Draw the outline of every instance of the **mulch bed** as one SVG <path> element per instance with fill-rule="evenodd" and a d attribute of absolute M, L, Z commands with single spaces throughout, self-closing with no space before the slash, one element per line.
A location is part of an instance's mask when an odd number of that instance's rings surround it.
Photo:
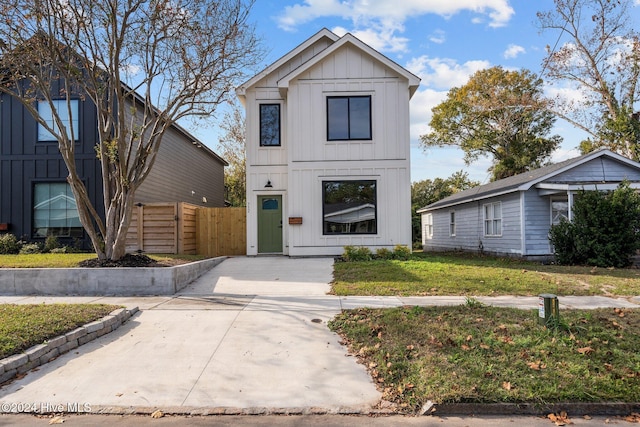
<path fill-rule="evenodd" d="M 117 261 L 107 260 L 100 260 L 96 258 L 83 261 L 78 264 L 79 267 L 91 268 L 108 267 L 165 267 L 170 266 L 169 264 L 161 263 L 145 255 L 139 254 L 126 254 L 124 257 Z"/>

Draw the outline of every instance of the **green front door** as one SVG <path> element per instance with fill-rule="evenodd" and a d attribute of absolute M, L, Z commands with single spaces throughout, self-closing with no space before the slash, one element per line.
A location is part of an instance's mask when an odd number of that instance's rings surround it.
<path fill-rule="evenodd" d="M 282 218 L 282 196 L 258 196 L 258 253 L 283 253 Z"/>

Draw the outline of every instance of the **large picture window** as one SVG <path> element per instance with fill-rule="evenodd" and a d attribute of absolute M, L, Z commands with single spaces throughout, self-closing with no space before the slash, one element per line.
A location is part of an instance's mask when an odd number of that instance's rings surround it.
<path fill-rule="evenodd" d="M 281 146 L 280 113 L 280 104 L 260 104 L 260 146 Z"/>
<path fill-rule="evenodd" d="M 323 235 L 348 234 L 377 234 L 376 209 L 377 205 L 376 186 L 376 180 L 357 180 L 352 181 L 323 181 Z"/>
<path fill-rule="evenodd" d="M 68 137 L 71 138 L 71 129 L 73 129 L 74 138 L 77 140 L 79 136 L 78 110 L 79 106 L 78 100 L 71 100 L 67 106 L 67 100 L 54 100 L 53 105 L 67 132 Z M 51 106 L 48 101 L 38 101 L 38 114 L 47 122 L 49 127 L 59 133 L 59 129 L 55 120 Z M 57 141 L 57 137 L 42 125 L 38 123 L 38 141 L 44 142 Z M 68 111 L 71 110 L 71 118 Z"/>
<path fill-rule="evenodd" d="M 484 204 L 484 236 L 502 236 L 502 211 L 501 202 L 495 202 L 495 203 Z"/>
<path fill-rule="evenodd" d="M 327 140 L 372 140 L 371 111 L 371 96 L 337 96 L 335 97 L 327 97 Z"/>
<path fill-rule="evenodd" d="M 56 182 L 57 183 L 36 183 L 34 187 L 33 210 L 33 237 L 46 237 L 50 235 L 65 237 L 82 237 L 83 228 L 80 222 L 76 203 L 69 184 Z"/>

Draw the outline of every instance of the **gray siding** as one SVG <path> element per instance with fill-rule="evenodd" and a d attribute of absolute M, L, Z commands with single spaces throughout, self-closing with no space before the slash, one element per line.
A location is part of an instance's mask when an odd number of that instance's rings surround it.
<path fill-rule="evenodd" d="M 555 176 L 548 180 L 551 182 L 560 182 L 564 183 L 579 182 L 590 182 L 621 181 L 625 179 L 632 181 L 636 181 L 640 180 L 640 170 L 606 157 L 599 157 Z"/>
<path fill-rule="evenodd" d="M 454 208 L 443 208 L 432 212 L 434 227 L 433 239 L 426 239 L 425 251 L 434 250 L 451 250 L 480 251 L 480 243 L 484 252 L 499 254 L 521 254 L 521 244 L 520 205 L 519 192 L 507 195 L 459 205 Z M 483 210 L 486 203 L 501 202 L 502 210 L 502 236 L 484 236 L 484 217 Z M 449 217 L 451 211 L 456 211 L 456 236 L 449 236 Z"/>
<path fill-rule="evenodd" d="M 192 204 L 213 207 L 224 207 L 224 165 L 202 147 L 193 144 L 191 140 L 174 128 L 170 128 L 164 136 L 155 162 L 151 171 L 146 179 L 136 192 L 136 201 L 143 203 L 170 202 L 187 202 Z M 206 203 L 202 200 L 206 197 Z"/>
<path fill-rule="evenodd" d="M 525 240 L 526 242 L 525 255 L 546 255 L 550 254 L 550 246 L 548 236 L 551 219 L 550 197 L 540 197 L 536 189 L 532 189 L 524 193 L 524 202 Z"/>

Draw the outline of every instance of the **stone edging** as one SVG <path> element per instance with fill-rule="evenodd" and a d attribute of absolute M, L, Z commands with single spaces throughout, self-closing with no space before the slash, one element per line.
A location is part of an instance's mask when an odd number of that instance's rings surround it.
<path fill-rule="evenodd" d="M 133 315 L 139 311 L 137 306 L 129 310 L 125 308 L 116 309 L 102 318 L 79 327 L 63 335 L 50 339 L 46 343 L 36 345 L 23 352 L 0 360 L 0 385 L 17 376 L 46 363 L 67 352 L 117 329 Z"/>

